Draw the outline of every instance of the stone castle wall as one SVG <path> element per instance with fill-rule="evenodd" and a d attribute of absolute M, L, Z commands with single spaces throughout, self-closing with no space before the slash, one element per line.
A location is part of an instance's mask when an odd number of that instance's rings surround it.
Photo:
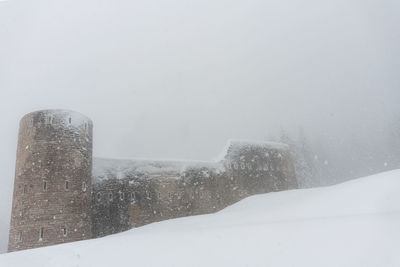
<path fill-rule="evenodd" d="M 90 119 L 76 112 L 61 110 L 46 110 L 30 113 L 23 117 L 20 123 L 13 199 L 9 238 L 9 251 L 38 247 L 104 236 L 158 221 L 179 217 L 216 212 L 250 195 L 297 188 L 297 183 L 293 163 L 287 146 L 282 144 L 233 141 L 229 143 L 220 159 L 212 162 L 129 160 L 97 159 L 92 160 L 92 123 Z"/>
<path fill-rule="evenodd" d="M 16 168 L 8 250 L 10 251 L 32 248 L 85 239 L 91 237 L 91 206 L 92 134 L 92 124 L 90 120 L 77 113 L 58 110 L 49 110 L 30 113 L 21 119 L 18 143 Z"/>
<path fill-rule="evenodd" d="M 216 212 L 250 195 L 297 188 L 297 183 L 290 153 L 285 145 L 262 143 L 231 141 L 225 155 L 219 162 L 186 162 L 94 159 L 92 206 L 92 225 L 93 237 L 98 237 L 116 233 L 153 222 L 174 218 Z"/>

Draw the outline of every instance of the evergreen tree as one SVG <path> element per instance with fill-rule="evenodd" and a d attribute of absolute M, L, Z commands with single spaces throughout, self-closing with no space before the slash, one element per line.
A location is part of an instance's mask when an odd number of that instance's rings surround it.
<path fill-rule="evenodd" d="M 299 188 L 307 188 L 319 185 L 316 174 L 316 169 L 314 165 L 314 157 L 312 152 L 307 142 L 304 132 L 301 129 L 299 136 L 299 138 L 295 141 L 291 139 L 289 135 L 285 130 L 281 129 L 280 138 L 280 142 L 284 143 L 288 145 L 292 156 L 293 157 Z"/>
<path fill-rule="evenodd" d="M 296 147 L 297 163 L 297 171 L 301 179 L 299 183 L 301 182 L 301 188 L 305 188 L 318 186 L 320 183 L 317 179 L 315 163 L 315 156 L 310 147 L 307 141 L 307 139 L 303 129 L 300 129 Z"/>

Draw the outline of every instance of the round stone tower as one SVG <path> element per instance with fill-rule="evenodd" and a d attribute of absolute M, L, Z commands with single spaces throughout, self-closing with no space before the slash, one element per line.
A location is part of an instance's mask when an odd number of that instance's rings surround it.
<path fill-rule="evenodd" d="M 92 165 L 92 123 L 90 119 L 76 112 L 63 110 L 44 110 L 28 114 L 21 119 L 20 126 L 16 162 L 16 167 L 8 250 L 11 251 L 39 247 L 91 238 L 91 187 Z"/>

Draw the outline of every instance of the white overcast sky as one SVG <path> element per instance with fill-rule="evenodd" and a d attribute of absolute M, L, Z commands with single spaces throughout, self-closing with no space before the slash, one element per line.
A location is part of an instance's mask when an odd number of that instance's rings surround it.
<path fill-rule="evenodd" d="M 228 138 L 265 139 L 283 128 L 295 131 L 299 126 L 312 135 L 332 136 L 332 140 L 338 140 L 343 136 L 366 138 L 373 135 L 394 117 L 399 115 L 400 89 L 400 1 L 396 0 L 270 0 L 212 0 L 192 1 L 183 0 L 123 1 L 85 0 L 77 1 L 55 0 L 16 1 L 0 1 L 0 179 L 0 251 L 5 248 L 11 202 L 18 126 L 18 121 L 24 114 L 38 109 L 61 108 L 76 110 L 92 118 L 94 123 L 94 154 L 105 157 L 139 157 L 209 159 L 218 154 Z"/>

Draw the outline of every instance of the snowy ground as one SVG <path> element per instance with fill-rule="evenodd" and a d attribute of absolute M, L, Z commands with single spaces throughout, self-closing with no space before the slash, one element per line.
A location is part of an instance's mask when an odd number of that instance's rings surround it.
<path fill-rule="evenodd" d="M 104 238 L 0 255 L 0 266 L 28 266 L 32 267 L 55 266 L 91 267 L 120 266 L 180 266 L 184 267 L 193 266 L 308 266 L 400 266 L 400 170 L 397 170 L 348 182 L 331 187 L 266 194 L 248 198 L 216 214 L 190 217 L 156 223 L 119 234 Z"/>

